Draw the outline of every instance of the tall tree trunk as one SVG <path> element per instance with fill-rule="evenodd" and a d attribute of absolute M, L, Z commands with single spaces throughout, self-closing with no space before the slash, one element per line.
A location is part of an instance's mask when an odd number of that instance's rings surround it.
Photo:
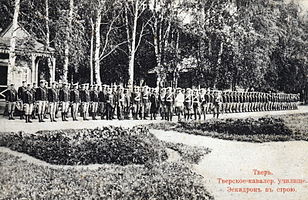
<path fill-rule="evenodd" d="M 215 68 L 214 82 L 214 88 L 216 88 L 217 84 L 217 76 L 218 78 L 217 74 L 219 70 L 217 69 L 221 67 L 222 54 L 223 52 L 224 44 L 222 40 L 220 43 L 220 48 L 218 54 L 217 64 Z"/>
<path fill-rule="evenodd" d="M 67 81 L 68 79 L 68 74 L 69 56 L 69 43 L 68 43 L 70 38 L 70 34 L 72 30 L 72 24 L 73 14 L 74 4 L 74 0 L 70 0 L 69 14 L 68 18 L 68 22 L 67 33 L 65 43 L 65 50 L 64 54 L 65 54 L 63 70 L 63 81 Z"/>
<path fill-rule="evenodd" d="M 8 74 L 8 82 L 10 83 L 13 81 L 12 72 L 15 67 L 16 55 L 15 51 L 16 43 L 16 31 L 18 27 L 18 19 L 20 7 L 20 0 L 15 0 L 15 4 L 13 20 L 12 25 L 13 30 L 11 39 L 10 40 L 10 48 L 9 57 Z"/>
<path fill-rule="evenodd" d="M 93 74 L 94 73 L 93 70 L 93 56 L 94 40 L 95 27 L 91 18 L 91 34 L 90 49 L 90 81 L 91 85 L 92 85 L 94 81 L 92 80 L 94 79 Z"/>
<path fill-rule="evenodd" d="M 49 0 L 45 0 L 45 4 L 46 16 L 46 25 L 45 23 L 46 27 L 46 47 L 49 48 L 50 46 L 50 37 L 49 20 Z M 50 57 L 49 58 L 48 56 L 47 61 L 50 77 L 50 81 L 53 81 L 55 80 L 52 80 L 53 74 L 53 69 Z"/>
<path fill-rule="evenodd" d="M 99 59 L 100 53 L 100 48 L 101 44 L 100 37 L 100 32 L 101 20 L 102 16 L 101 14 L 102 4 L 103 3 L 99 2 L 99 7 L 97 11 L 96 17 L 95 28 L 95 45 L 94 62 L 94 74 L 95 80 L 97 84 L 101 85 L 100 70 L 100 57 Z"/>
<path fill-rule="evenodd" d="M 129 75 L 129 79 L 128 84 L 129 86 L 133 86 L 134 82 L 134 66 L 135 62 L 136 44 L 137 26 L 138 18 L 138 14 L 139 0 L 135 0 L 134 20 L 133 23 L 132 38 L 131 49 L 131 53 L 129 57 L 129 71 L 128 69 Z"/>

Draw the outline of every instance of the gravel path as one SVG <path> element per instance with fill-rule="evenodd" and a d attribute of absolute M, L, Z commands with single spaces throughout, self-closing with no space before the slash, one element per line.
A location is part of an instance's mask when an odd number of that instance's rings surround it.
<path fill-rule="evenodd" d="M 216 139 L 208 137 L 192 135 L 171 131 L 150 130 L 160 139 L 169 142 L 182 143 L 195 146 L 204 146 L 212 149 L 212 152 L 204 157 L 199 164 L 193 166 L 195 171 L 203 176 L 205 179 L 207 189 L 213 194 L 216 200 L 268 200 L 274 200 L 278 199 L 291 200 L 308 200 L 308 142 L 301 141 L 289 142 L 253 143 Z M 219 184 L 218 178 L 227 179 L 273 179 L 277 182 L 273 185 L 265 184 Z M 228 187 L 237 188 L 261 188 L 264 192 L 257 193 L 250 193 L 230 192 L 226 191 Z M 307 183 L 301 184 L 278 184 L 278 179 L 305 179 Z M 274 174 L 269 176 L 254 175 L 253 169 L 264 170 L 268 170 Z M 277 188 L 295 188 L 297 192 L 287 193 L 283 193 L 277 192 Z M 272 188 L 274 192 L 265 192 L 265 187 Z"/>

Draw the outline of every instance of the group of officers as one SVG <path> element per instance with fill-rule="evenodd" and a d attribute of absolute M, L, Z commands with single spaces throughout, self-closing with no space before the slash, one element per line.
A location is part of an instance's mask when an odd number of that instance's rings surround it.
<path fill-rule="evenodd" d="M 7 109 L 10 120 L 14 120 L 14 113 L 16 106 L 20 113 L 20 118 L 26 120 L 26 123 L 32 123 L 31 119 L 38 117 L 38 122 L 44 122 L 48 115 L 51 122 L 57 122 L 55 121 L 61 111 L 62 121 L 68 121 L 69 114 L 74 121 L 78 121 L 78 114 L 85 120 L 89 120 L 89 116 L 95 121 L 98 117 L 109 120 L 116 119 L 152 119 L 156 120 L 158 115 L 164 120 L 172 121 L 173 116 L 177 116 L 178 120 L 188 120 L 192 119 L 199 120 L 205 120 L 207 114 L 213 114 L 214 118 L 218 118 L 220 113 L 253 112 L 259 111 L 286 110 L 297 109 L 297 103 L 299 100 L 299 94 L 271 93 L 236 91 L 225 91 L 213 90 L 201 88 L 202 89 L 162 88 L 155 88 L 134 86 L 133 88 L 125 88 L 115 85 L 111 86 L 107 85 L 71 84 L 53 82 L 49 88 L 46 81 L 41 80 L 38 87 L 35 83 L 29 85 L 24 81 L 17 91 L 12 83 L 6 92 Z"/>

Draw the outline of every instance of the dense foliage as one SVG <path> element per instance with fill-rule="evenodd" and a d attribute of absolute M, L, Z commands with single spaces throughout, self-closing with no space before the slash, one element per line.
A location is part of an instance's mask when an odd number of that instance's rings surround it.
<path fill-rule="evenodd" d="M 1 174 L 0 179 L 0 196 L 4 199 L 107 199 L 105 200 L 114 199 L 128 200 L 135 199 L 183 199 L 181 200 L 191 199 L 206 200 L 214 198 L 205 190 L 201 176 L 196 174 L 189 169 L 189 167 L 182 163 L 170 163 L 164 162 L 159 164 L 147 165 L 130 165 L 126 166 L 114 165 L 103 165 L 97 169 L 76 169 L 72 168 L 66 169 L 61 168 L 45 167 L 24 161 L 17 157 L 1 152 L 0 157 L 1 166 L 0 167 Z"/>
<path fill-rule="evenodd" d="M 106 127 L 104 128 L 75 130 L 53 131 L 40 131 L 35 134 L 27 134 L 22 132 L 16 133 L 4 133 L 0 135 L 0 146 L 4 146 L 9 148 L 12 150 L 25 153 L 37 158 L 53 164 L 68 165 L 79 165 L 96 164 L 109 163 L 122 165 L 133 164 L 144 164 L 150 162 L 158 162 L 166 159 L 167 155 L 160 141 L 145 128 L 141 128 L 125 129 L 117 127 Z"/>
<path fill-rule="evenodd" d="M 37 1 L 33 0 L 21 0 L 21 5 L 19 21 L 26 29 L 42 42 L 46 43 L 47 32 L 46 23 L 46 10 L 45 1 L 49 6 L 49 12 L 50 46 L 56 49 L 58 79 L 63 73 L 65 41 L 69 44 L 69 80 L 85 82 L 90 80 L 90 63 L 100 66 L 99 74 L 103 83 L 127 82 L 129 61 L 134 55 L 135 83 L 144 78 L 151 87 L 156 85 L 156 76 L 147 73 L 154 68 L 164 83 L 177 85 L 178 78 L 182 78 L 178 85 L 183 86 L 200 85 L 206 87 L 214 87 L 221 89 L 237 87 L 267 91 L 301 92 L 305 88 L 308 64 L 307 51 L 308 25 L 307 10 L 300 8 L 294 1 L 252 0 L 215 0 L 163 1 L 153 0 L 125 1 L 121 0 L 99 1 L 101 0 L 74 1 L 72 25 L 68 30 L 69 0 L 58 1 L 54 0 Z M 0 29 L 5 29 L 11 22 L 14 10 L 14 0 L 1 0 L 0 9 Z M 100 44 L 96 44 L 94 34 L 98 13 L 102 14 L 99 33 Z M 137 15 L 135 38 L 133 38 L 133 26 Z M 97 60 L 93 60 L 94 48 L 99 54 Z M 132 41 L 135 41 L 136 51 L 131 51 Z M 94 45 L 91 51 L 91 39 L 94 39 Z"/>

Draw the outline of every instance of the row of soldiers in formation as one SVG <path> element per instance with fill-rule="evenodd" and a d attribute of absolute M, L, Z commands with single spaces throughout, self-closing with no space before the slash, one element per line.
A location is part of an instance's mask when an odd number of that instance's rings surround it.
<path fill-rule="evenodd" d="M 109 120 L 116 118 L 120 120 L 125 119 L 156 119 L 158 114 L 161 116 L 162 120 L 172 121 L 172 116 L 177 116 L 179 120 L 200 119 L 206 119 L 206 114 L 212 114 L 218 118 L 220 113 L 250 112 L 261 111 L 297 109 L 297 103 L 299 100 L 299 94 L 271 93 L 251 92 L 223 91 L 204 89 L 160 88 L 162 89 L 136 86 L 132 89 L 119 86 L 98 85 L 80 84 L 82 85 L 53 82 L 48 89 L 46 82 L 42 80 L 37 88 L 35 84 L 28 84 L 24 81 L 22 86 L 16 91 L 12 83 L 6 93 L 6 98 L 10 120 L 14 119 L 14 111 L 17 104 L 21 111 L 21 119 L 25 118 L 27 123 L 38 116 L 39 122 L 43 122 L 47 117 L 47 113 L 49 113 L 51 122 L 55 122 L 57 117 L 57 113 L 61 111 L 62 121 L 67 121 L 69 113 L 74 121 L 78 121 L 77 117 L 79 112 L 83 120 L 88 120 L 90 114 L 93 120 L 97 120 L 97 116 Z"/>

